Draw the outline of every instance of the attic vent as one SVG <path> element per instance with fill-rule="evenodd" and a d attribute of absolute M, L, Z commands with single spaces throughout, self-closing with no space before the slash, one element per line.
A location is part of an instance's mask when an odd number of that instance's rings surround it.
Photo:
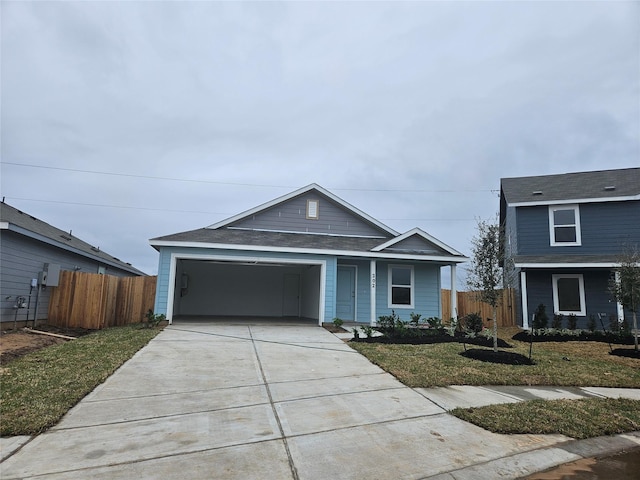
<path fill-rule="evenodd" d="M 96 252 L 99 252 L 100 251 L 99 247 L 92 246 L 91 249 L 92 250 Z"/>
<path fill-rule="evenodd" d="M 319 200 L 307 200 L 306 218 L 315 220 L 319 219 Z"/>
<path fill-rule="evenodd" d="M 616 186 L 615 185 L 611 185 L 609 186 L 605 186 L 604 189 L 606 191 L 612 191 L 616 189 Z"/>
<path fill-rule="evenodd" d="M 539 190 L 538 191 L 534 191 L 533 190 L 532 195 L 542 195 L 543 193 L 544 192 Z"/>

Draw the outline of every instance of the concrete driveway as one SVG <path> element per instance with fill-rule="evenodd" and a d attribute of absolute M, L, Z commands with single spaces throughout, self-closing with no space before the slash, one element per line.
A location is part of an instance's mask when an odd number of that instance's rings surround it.
<path fill-rule="evenodd" d="M 531 458 L 525 454 L 569 440 L 564 436 L 496 435 L 454 418 L 419 391 L 409 389 L 350 348 L 341 339 L 321 328 L 305 325 L 194 323 L 172 324 L 71 411 L 56 427 L 32 440 L 1 464 L 1 478 L 128 479 L 134 478 L 193 479 L 419 479 L 445 474 L 441 478 L 475 478 L 482 470 L 495 472 L 494 478 L 512 478 L 528 472 L 524 460 L 509 468 L 495 462 L 503 458 Z M 548 466 L 575 458 L 553 458 L 561 449 L 546 449 L 544 456 Z"/>

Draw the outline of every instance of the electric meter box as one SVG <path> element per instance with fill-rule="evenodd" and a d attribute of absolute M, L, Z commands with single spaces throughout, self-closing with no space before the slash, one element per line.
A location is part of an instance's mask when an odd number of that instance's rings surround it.
<path fill-rule="evenodd" d="M 55 264 L 45 263 L 43 271 L 39 273 L 39 284 L 43 286 L 59 286 L 60 264 Z"/>

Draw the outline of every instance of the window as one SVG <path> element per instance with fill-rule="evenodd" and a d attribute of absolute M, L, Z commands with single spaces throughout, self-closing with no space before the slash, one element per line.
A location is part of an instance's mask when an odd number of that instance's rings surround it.
<path fill-rule="evenodd" d="M 559 274 L 557 275 L 552 275 L 553 292 L 554 312 L 566 315 L 572 314 L 582 316 L 586 316 L 584 282 L 582 274 Z"/>
<path fill-rule="evenodd" d="M 309 219 L 318 220 L 319 218 L 319 200 L 307 200 L 307 205 L 306 218 Z"/>
<path fill-rule="evenodd" d="M 551 246 L 577 246 L 581 245 L 580 217 L 579 212 L 579 207 L 576 205 L 566 205 L 561 206 L 549 206 L 549 218 Z"/>
<path fill-rule="evenodd" d="M 413 308 L 413 295 L 414 273 L 412 266 L 397 266 L 391 265 L 388 270 L 389 274 L 389 289 L 388 293 L 389 303 L 389 307 Z"/>

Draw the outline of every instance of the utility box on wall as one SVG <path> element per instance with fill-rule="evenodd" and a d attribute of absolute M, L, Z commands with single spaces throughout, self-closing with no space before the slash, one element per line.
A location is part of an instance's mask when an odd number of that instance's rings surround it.
<path fill-rule="evenodd" d="M 39 284 L 42 286 L 59 286 L 60 268 L 60 264 L 53 264 L 45 263 L 43 271 L 39 273 Z"/>

